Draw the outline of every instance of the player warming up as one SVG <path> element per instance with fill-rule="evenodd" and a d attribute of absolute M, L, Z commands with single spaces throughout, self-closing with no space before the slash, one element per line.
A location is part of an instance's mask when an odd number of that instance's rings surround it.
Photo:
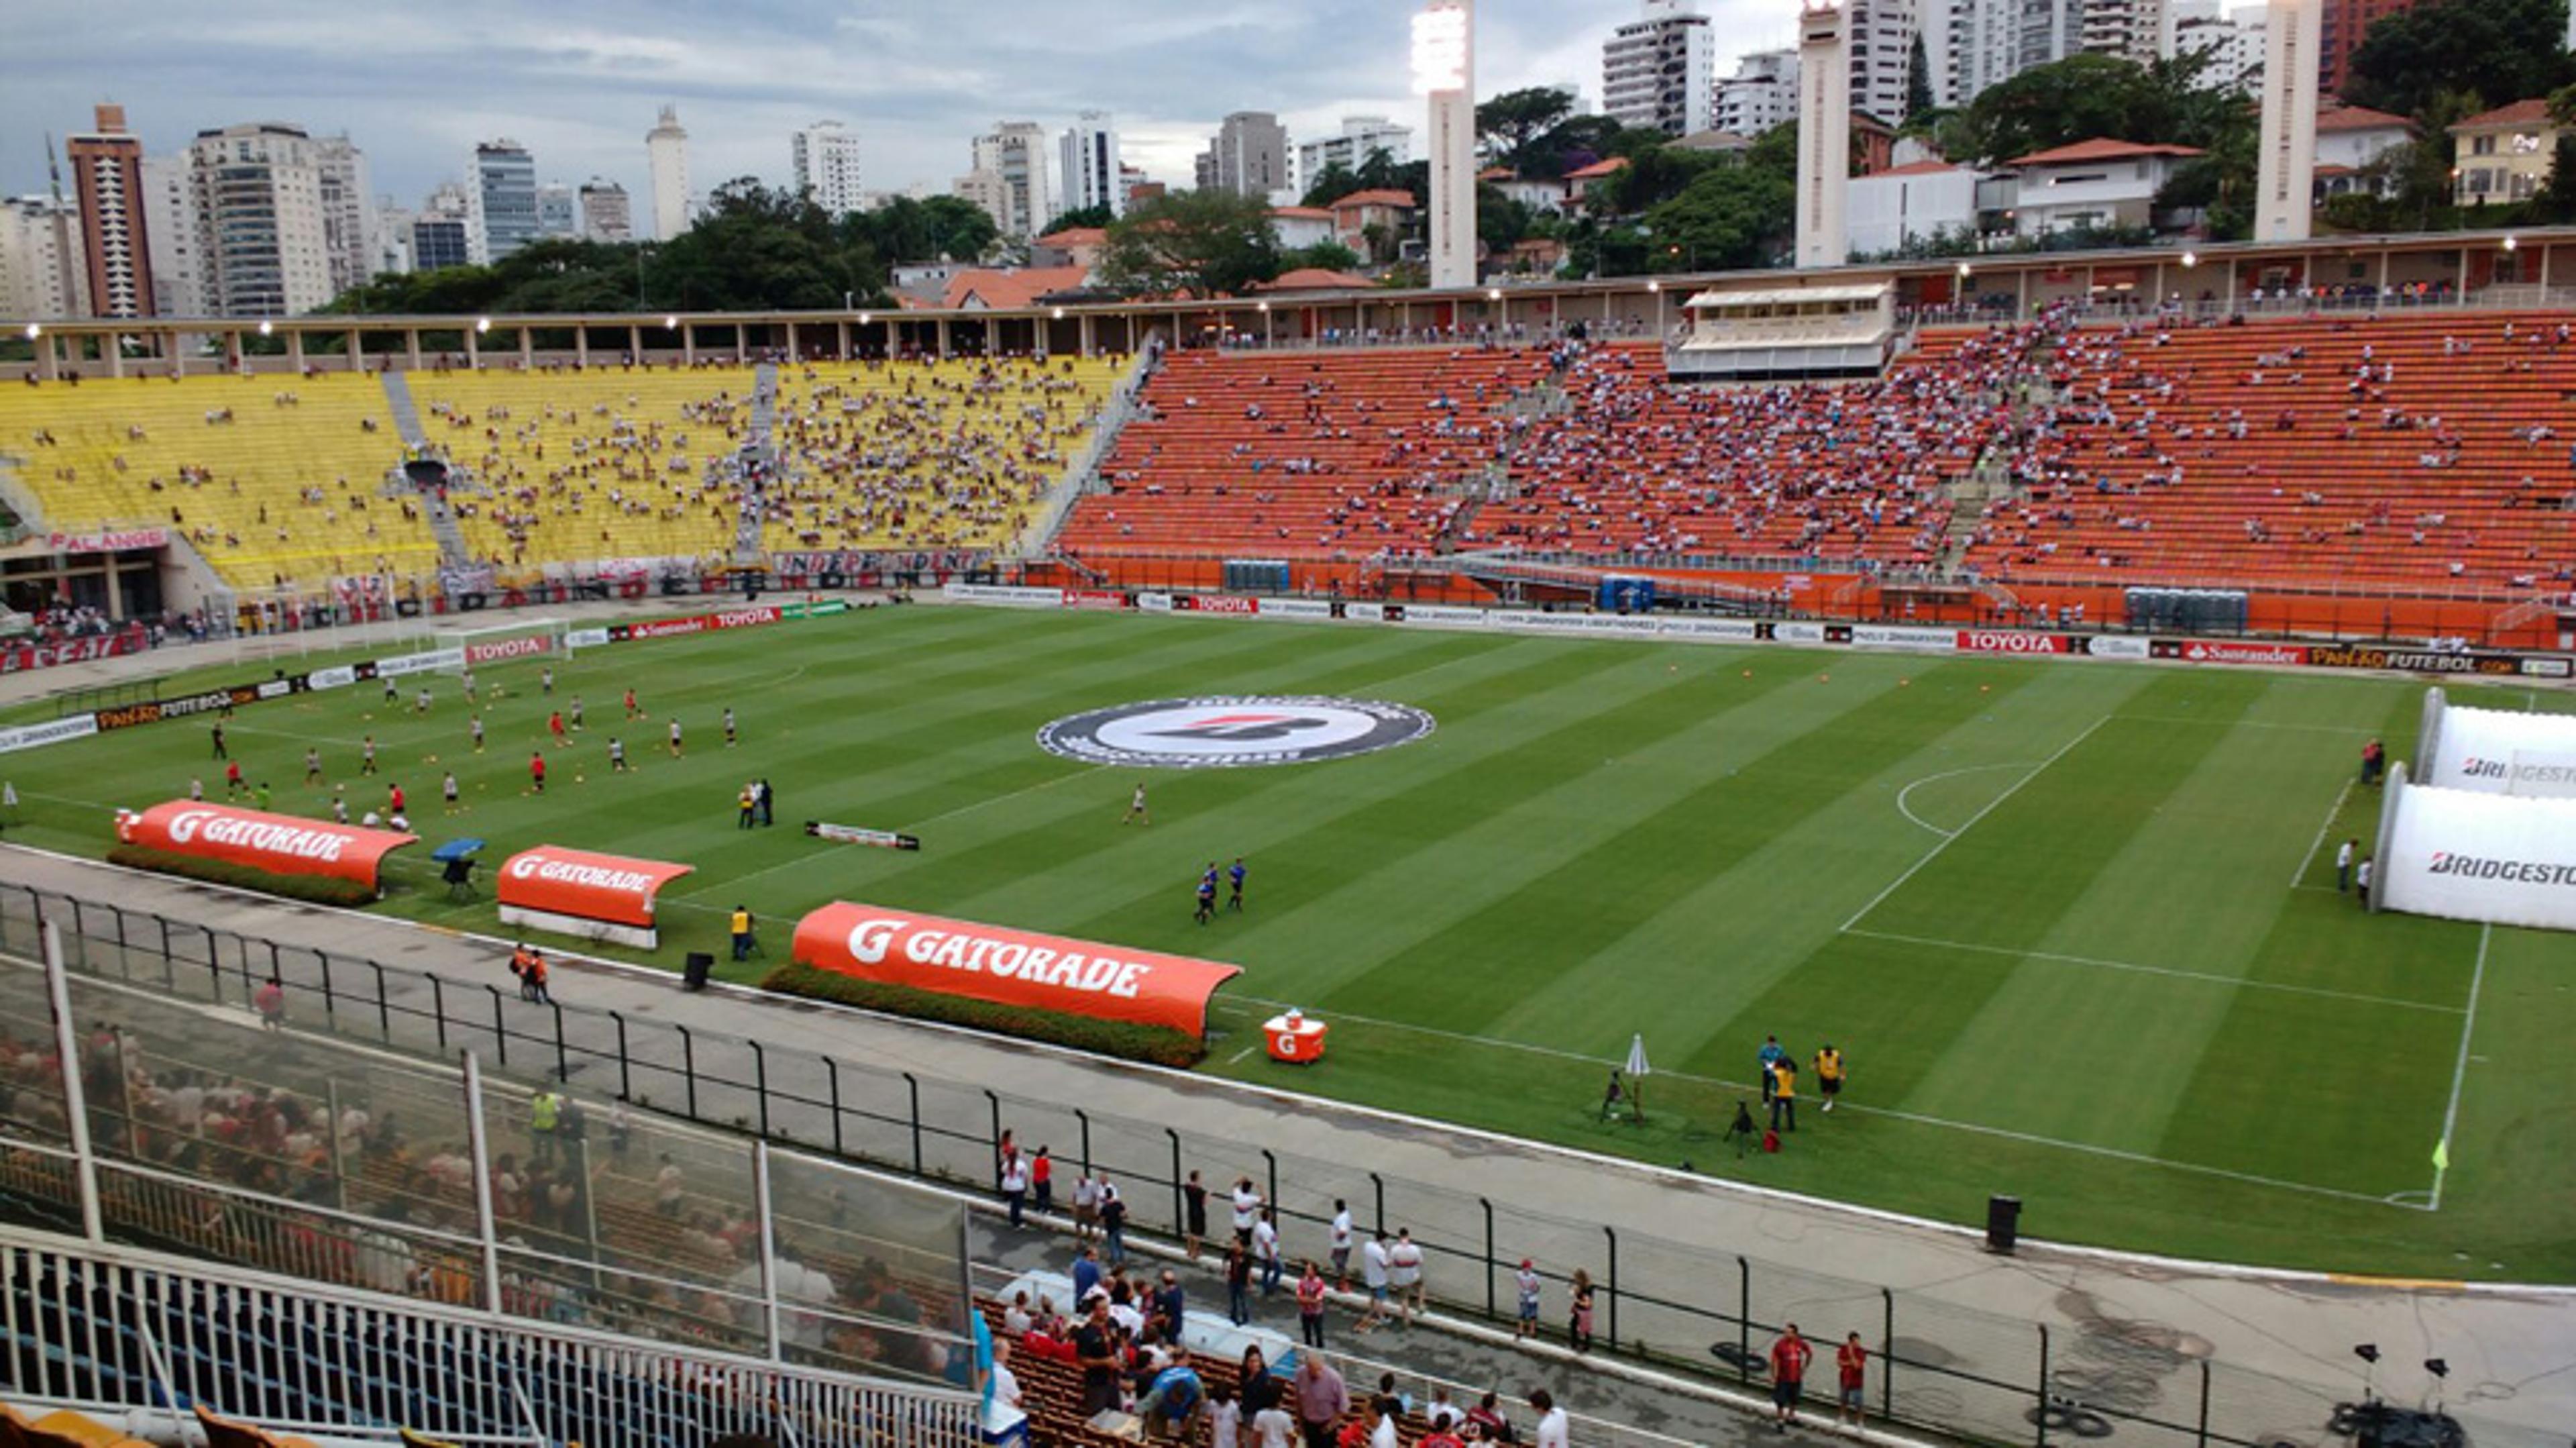
<path fill-rule="evenodd" d="M 1145 783 L 1140 780 L 1135 787 L 1126 813 L 1122 818 L 1122 825 L 1129 823 L 1151 824 L 1148 810 Z"/>
<path fill-rule="evenodd" d="M 683 758 L 683 731 L 681 723 L 675 718 L 669 722 L 668 737 L 668 744 L 671 756 L 675 759 Z"/>
<path fill-rule="evenodd" d="M 1212 860 L 1207 866 L 1196 887 L 1196 899 L 1195 920 L 1202 925 L 1209 924 L 1215 912 L 1218 872 L 1216 865 Z"/>
<path fill-rule="evenodd" d="M 1244 910 L 1244 893 L 1248 872 L 1247 866 L 1241 857 L 1237 857 L 1227 872 L 1231 888 L 1228 906 L 1229 911 L 1238 912 Z"/>

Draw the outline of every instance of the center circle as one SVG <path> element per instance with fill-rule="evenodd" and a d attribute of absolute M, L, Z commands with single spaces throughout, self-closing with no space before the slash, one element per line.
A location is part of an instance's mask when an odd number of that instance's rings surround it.
<path fill-rule="evenodd" d="M 1212 768 L 1278 765 L 1350 757 L 1412 742 L 1432 732 L 1435 720 L 1426 712 L 1403 704 L 1315 696 L 1207 696 L 1132 703 L 1088 711 L 1053 721 L 1038 731 L 1037 742 L 1050 752 L 1089 763 L 1154 768 Z"/>

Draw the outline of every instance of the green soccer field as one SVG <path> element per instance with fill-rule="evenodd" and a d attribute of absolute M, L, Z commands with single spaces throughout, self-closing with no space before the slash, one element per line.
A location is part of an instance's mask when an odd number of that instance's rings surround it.
<path fill-rule="evenodd" d="M 559 672 L 558 696 L 583 695 L 590 724 L 541 799 L 526 794 L 526 759 L 545 725 L 534 665 L 486 668 L 488 753 L 473 755 L 452 677 L 425 719 L 360 687 L 241 710 L 232 745 L 284 811 L 326 813 L 326 794 L 299 784 L 308 741 L 336 780 L 355 776 L 358 738 L 374 732 L 427 840 L 474 833 L 503 855 L 541 841 L 696 863 L 663 898 L 664 964 L 723 945 L 724 912 L 739 899 L 763 916 L 773 952 L 804 910 L 840 898 L 1216 958 L 1247 970 L 1221 997 L 1210 1072 L 1956 1222 L 1979 1221 L 1989 1192 L 2021 1195 L 2032 1235 L 2199 1257 L 2449 1279 L 2576 1281 L 2576 952 L 2564 936 L 2363 912 L 2333 887 L 2333 842 L 2374 832 L 2377 796 L 2348 784 L 2366 736 L 2408 759 L 2423 688 L 2393 681 L 2140 666 L 2049 664 L 922 607 L 587 652 Z M 1094 706 L 1208 693 L 1298 693 L 1405 702 L 1437 716 L 1429 738 L 1358 758 L 1288 767 L 1155 772 L 1150 828 L 1119 823 L 1139 772 L 1060 759 L 1032 742 L 1042 723 Z M 10 840 L 96 855 L 111 844 L 109 811 L 221 786 L 202 721 L 139 728 L 0 760 L 24 801 Z M 1826 1118 L 1810 1096 L 1785 1153 L 1739 1161 L 1721 1136 L 1767 1032 L 1800 1058 L 1830 1040 L 1852 1064 L 1844 1106 Z M 1254 1026 L 1286 1002 L 1334 1022 L 1330 1060 L 1310 1069 L 1268 1063 Z M 449 906 L 419 848 L 386 912 L 497 933 L 489 902 Z M 1647 1125 L 1599 1123 L 1602 1080 L 1641 1031 L 1653 1064 Z M 1205 861 L 1248 858 L 1251 909 L 1196 925 L 1188 895 Z M 918 855 L 814 842 L 796 827 L 814 818 L 919 834 Z M 737 831 L 734 790 L 759 775 L 778 790 L 778 828 Z M 2492 707 L 2576 708 L 2568 695 L 2464 685 L 2453 696 Z M 453 766 L 469 810 L 442 818 L 436 779 Z M 623 731 L 635 774 L 609 775 L 605 740 Z M 674 762 L 661 743 L 669 716 L 688 725 L 689 755 Z M 621 726 L 617 696 L 633 684 L 652 719 Z M 743 743 L 721 747 L 718 710 L 739 712 Z M 2438 1185 L 2431 1155 L 2449 1123 L 2451 1168 Z"/>

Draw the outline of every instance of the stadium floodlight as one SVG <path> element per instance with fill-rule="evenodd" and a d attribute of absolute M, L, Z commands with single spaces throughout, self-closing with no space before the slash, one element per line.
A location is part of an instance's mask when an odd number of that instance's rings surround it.
<path fill-rule="evenodd" d="M 1659 280 L 1649 280 L 1646 285 L 1646 289 L 1649 294 L 1659 294 L 1661 289 Z"/>
<path fill-rule="evenodd" d="M 1488 288 L 1487 297 L 1489 301 L 1501 301 L 1503 294 L 1501 288 L 1497 287 Z"/>
<path fill-rule="evenodd" d="M 872 324 L 873 318 L 872 313 L 866 312 L 860 312 L 857 319 L 861 325 L 867 325 Z"/>
<path fill-rule="evenodd" d="M 680 319 L 674 314 L 666 316 L 664 324 L 665 330 L 677 331 L 680 326 Z"/>
<path fill-rule="evenodd" d="M 1970 263 L 1963 261 L 1958 264 L 1957 275 L 1963 279 L 1969 277 L 1973 274 L 1973 269 Z"/>
<path fill-rule="evenodd" d="M 1464 90 L 1468 55 L 1468 16 L 1463 9 L 1444 7 L 1417 12 L 1411 19 L 1412 88 L 1415 94 L 1427 96 Z"/>
<path fill-rule="evenodd" d="M 265 337 L 273 335 L 274 329 L 272 320 L 263 319 L 258 326 L 258 334 Z"/>
<path fill-rule="evenodd" d="M 490 317 L 481 317 L 476 320 L 475 331 L 479 334 L 489 333 L 491 326 Z"/>
<path fill-rule="evenodd" d="M 2509 235 L 2503 239 L 2501 245 L 2503 250 L 2509 253 L 2517 250 L 2519 243 L 2517 237 Z"/>
<path fill-rule="evenodd" d="M 39 323 L 29 322 L 25 328 L 25 335 L 28 340 L 33 341 L 38 339 L 42 334 L 42 327 Z"/>
<path fill-rule="evenodd" d="M 2180 258 L 2180 265 L 2187 270 L 2196 267 L 2199 260 L 2195 251 L 2186 250 Z"/>
<path fill-rule="evenodd" d="M 1052 320 L 1063 320 L 1066 315 L 1066 309 L 1060 306 L 1058 306 L 1052 309 Z"/>

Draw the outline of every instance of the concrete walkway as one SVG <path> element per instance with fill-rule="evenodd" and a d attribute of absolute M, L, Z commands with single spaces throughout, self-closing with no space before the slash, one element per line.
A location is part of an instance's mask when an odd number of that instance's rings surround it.
<path fill-rule="evenodd" d="M 1476 1303 L 1485 1290 L 1475 1258 L 1484 1202 L 1506 1219 L 1496 1254 L 1604 1276 L 1612 1234 L 1625 1274 L 1616 1337 L 1677 1361 L 1711 1367 L 1712 1317 L 1734 1312 L 1743 1254 L 1757 1324 L 1796 1319 L 1811 1336 L 1878 1338 L 1892 1288 L 1900 1355 L 1956 1374 L 1913 1372 L 1897 1391 L 1928 1394 L 1919 1409 L 1999 1438 L 2028 1438 L 2023 1397 L 1978 1382 L 2034 1383 L 2044 1324 L 2055 1382 L 2064 1389 L 2190 1428 L 2209 1360 L 2212 1428 L 2224 1434 L 2319 1443 L 2330 1406 L 2359 1395 L 2353 1343 L 2379 1344 L 2381 1393 L 2403 1403 L 2431 1394 L 2421 1361 L 2449 1360 L 2448 1400 L 2482 1448 L 2565 1443 L 2576 1414 L 2576 1294 L 2543 1289 L 2461 1290 L 2246 1272 L 2025 1244 L 2016 1257 L 1990 1256 L 1970 1233 L 1193 1076 L 1119 1064 L 728 988 L 688 996 L 660 971 L 563 959 L 554 982 L 563 1015 L 506 998 L 497 943 L 371 916 L 291 905 L 24 850 L 3 849 L 0 879 L 333 954 L 344 997 L 356 959 L 440 974 L 451 1048 L 498 1056 L 492 1022 L 508 1030 L 508 1075 L 552 1070 L 559 1039 L 580 1091 L 628 1091 L 658 1107 L 694 1105 L 698 1120 L 755 1125 L 759 1101 L 739 1085 L 758 1071 L 771 1089 L 769 1128 L 806 1144 L 841 1139 L 848 1152 L 976 1182 L 990 1163 L 992 1122 L 1073 1162 L 1081 1140 L 1129 1189 L 1141 1229 L 1169 1224 L 1174 1208 L 1156 1187 L 1177 1154 L 1219 1193 L 1235 1174 L 1276 1172 L 1289 1255 L 1321 1252 L 1315 1219 L 1346 1195 L 1366 1229 L 1382 1182 L 1388 1220 L 1433 1245 L 1427 1276 L 1435 1294 Z M 429 984 L 392 971 L 392 1020 L 359 1019 L 351 1029 L 432 1051 Z M 310 1023 L 320 981 L 291 951 L 286 974 L 300 1022 Z M 910 1131 L 906 1077 L 930 1129 Z M 160 977 L 158 954 L 132 965 L 137 979 Z M 1562 1287 L 1551 1285 L 1546 1316 L 1562 1315 Z"/>

